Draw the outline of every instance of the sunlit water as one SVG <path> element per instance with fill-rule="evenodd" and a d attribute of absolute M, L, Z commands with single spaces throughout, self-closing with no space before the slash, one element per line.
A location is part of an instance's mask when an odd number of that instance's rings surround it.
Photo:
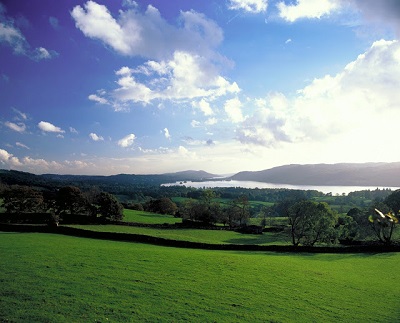
<path fill-rule="evenodd" d="M 229 181 L 214 181 L 194 182 L 190 181 L 184 182 L 179 182 L 162 184 L 162 186 L 182 186 L 198 188 L 230 187 L 255 188 L 267 188 L 276 189 L 281 188 L 303 190 L 316 190 L 324 193 L 325 194 L 332 193 L 332 195 L 338 195 L 347 194 L 351 192 L 365 190 L 371 190 L 388 188 L 392 190 L 398 189 L 398 187 L 389 187 L 367 186 L 325 186 L 303 185 L 278 184 L 272 183 L 267 183 L 251 181 L 241 181 L 231 180 Z"/>

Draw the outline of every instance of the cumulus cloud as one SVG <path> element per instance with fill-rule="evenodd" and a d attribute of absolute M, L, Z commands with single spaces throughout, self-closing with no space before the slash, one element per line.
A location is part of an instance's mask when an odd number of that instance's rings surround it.
<path fill-rule="evenodd" d="M 138 6 L 131 6 L 126 10 L 120 10 L 117 18 L 113 17 L 108 8 L 93 1 L 88 1 L 82 6 L 78 5 L 74 7 L 71 13 L 77 27 L 88 37 L 99 40 L 121 54 L 126 55 L 160 59 L 170 58 L 176 50 L 190 52 L 208 56 L 212 54 L 214 48 L 222 42 L 223 32 L 216 23 L 205 16 L 192 10 L 180 13 L 179 19 L 182 23 L 179 27 L 169 24 L 161 15 L 157 8 L 149 4 L 144 13 L 140 12 Z"/>
<path fill-rule="evenodd" d="M 17 124 L 12 122 L 8 122 L 8 121 L 4 123 L 7 127 L 14 131 L 22 133 L 23 131 L 24 133 L 26 129 L 26 125 L 25 124 L 21 122 Z"/>
<path fill-rule="evenodd" d="M 10 153 L 7 151 L 3 149 L 0 149 L 0 165 L 7 166 L 12 168 L 14 167 L 18 167 L 22 165 L 18 158 L 14 156 Z"/>
<path fill-rule="evenodd" d="M 38 123 L 38 125 L 39 129 L 45 132 L 63 133 L 65 133 L 65 131 L 58 127 L 48 122 L 42 121 Z"/>
<path fill-rule="evenodd" d="M 230 82 L 219 74 L 215 66 L 203 57 L 185 52 L 174 52 L 173 59 L 159 62 L 153 61 L 148 61 L 144 64 L 134 69 L 124 66 L 115 73 L 118 78 L 117 82 L 118 88 L 107 94 L 103 92 L 103 96 L 91 95 L 89 98 L 101 103 L 111 102 L 115 109 L 118 110 L 123 106 L 131 102 L 147 104 L 154 100 L 184 100 L 198 98 L 202 98 L 196 105 L 202 110 L 205 115 L 209 115 L 213 113 L 211 108 L 204 98 L 208 98 L 212 100 L 218 97 L 240 92 L 240 89 L 236 82 Z M 136 75 L 140 75 L 140 82 Z M 105 98 L 104 95 L 108 95 L 109 99 Z"/>
<path fill-rule="evenodd" d="M 230 99 L 225 102 L 224 109 L 230 120 L 234 123 L 238 123 L 244 120 L 244 119 L 241 108 L 242 108 L 242 104 L 240 100 L 236 97 L 237 98 Z"/>
<path fill-rule="evenodd" d="M 98 136 L 98 135 L 94 133 L 90 133 L 89 136 L 93 141 L 102 141 L 105 139 L 101 136 Z"/>
<path fill-rule="evenodd" d="M 126 148 L 132 146 L 136 137 L 134 134 L 130 134 L 126 136 L 118 141 L 118 145 L 121 147 Z"/>
<path fill-rule="evenodd" d="M 284 94 L 277 93 L 271 94 L 268 98 L 255 101 L 258 110 L 246 119 L 237 129 L 237 139 L 244 143 L 249 143 L 271 147 L 283 142 L 322 141 L 333 136 L 352 133 L 357 133 L 357 137 L 366 142 L 372 142 L 379 138 L 386 141 L 392 134 L 385 130 L 396 128 L 396 122 L 400 117 L 400 94 L 398 90 L 400 86 L 400 45 L 398 41 L 389 41 L 381 40 L 374 43 L 368 50 L 346 66 L 341 72 L 333 76 L 329 75 L 314 80 L 307 86 L 299 91 L 297 96 L 288 99 Z"/>
<path fill-rule="evenodd" d="M 334 11 L 340 8 L 340 0 L 297 0 L 295 3 L 286 5 L 284 1 L 277 3 L 277 9 L 278 7 L 280 17 L 290 22 L 293 22 L 299 19 L 304 18 L 315 18 L 319 19 L 323 16 L 328 15 Z"/>
<path fill-rule="evenodd" d="M 32 49 L 29 43 L 19 28 L 15 26 L 14 19 L 5 15 L 5 11 L 4 7 L 0 7 L 0 42 L 12 48 L 14 54 L 19 55 L 24 55 L 34 60 L 48 59 L 57 56 L 57 52 L 48 50 L 43 47 L 39 47 L 35 49 Z"/>

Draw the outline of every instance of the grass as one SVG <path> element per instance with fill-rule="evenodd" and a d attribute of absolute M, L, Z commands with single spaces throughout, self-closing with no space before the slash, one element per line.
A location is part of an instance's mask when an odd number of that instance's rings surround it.
<path fill-rule="evenodd" d="M 27 322 L 271 322 L 393 322 L 399 321 L 400 313 L 397 303 L 400 296 L 400 283 L 396 275 L 400 261 L 400 254 L 335 255 L 331 254 L 281 254 L 258 252 L 227 252 L 168 248 L 149 245 L 88 239 L 37 233 L 0 233 L 0 321 Z"/>
<path fill-rule="evenodd" d="M 175 240 L 206 243 L 213 244 L 257 244 L 261 245 L 276 244 L 289 244 L 288 237 L 286 233 L 264 233 L 263 235 L 249 234 L 242 234 L 234 231 L 216 230 L 181 229 L 161 229 L 142 227 L 136 227 L 112 225 L 69 225 L 72 227 L 88 230 L 102 232 L 113 232 L 139 234 Z"/>
<path fill-rule="evenodd" d="M 128 222 L 132 222 L 152 224 L 160 224 L 169 223 L 167 224 L 181 223 L 183 219 L 179 218 L 176 218 L 170 215 L 165 215 L 148 212 L 142 211 L 132 210 L 128 209 L 124 209 L 124 217 L 123 221 Z"/>

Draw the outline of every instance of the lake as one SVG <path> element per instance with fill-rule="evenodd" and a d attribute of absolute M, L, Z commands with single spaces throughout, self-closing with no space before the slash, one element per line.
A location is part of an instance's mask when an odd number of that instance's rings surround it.
<path fill-rule="evenodd" d="M 365 190 L 371 190 L 388 188 L 392 190 L 398 189 L 398 187 L 390 187 L 368 186 L 325 186 L 303 185 L 278 184 L 272 183 L 267 183 L 251 181 L 238 181 L 234 180 L 226 181 L 222 180 L 220 181 L 215 181 L 193 182 L 191 181 L 162 184 L 162 186 L 182 186 L 198 188 L 231 187 L 254 188 L 267 188 L 276 189 L 283 188 L 301 190 L 315 190 L 325 193 L 323 194 L 331 193 L 334 195 L 338 195 L 347 194 L 351 192 Z"/>

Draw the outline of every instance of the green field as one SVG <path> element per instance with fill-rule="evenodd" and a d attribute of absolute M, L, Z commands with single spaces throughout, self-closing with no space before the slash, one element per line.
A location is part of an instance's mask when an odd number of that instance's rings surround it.
<path fill-rule="evenodd" d="M 87 230 L 102 232 L 112 232 L 138 234 L 174 240 L 196 242 L 214 244 L 252 244 L 267 245 L 273 244 L 275 245 L 290 244 L 289 237 L 286 233 L 265 233 L 261 235 L 257 234 L 242 234 L 234 231 L 216 230 L 181 229 L 161 229 L 142 227 L 137 227 L 113 225 L 68 225 L 71 227 Z"/>
<path fill-rule="evenodd" d="M 179 218 L 176 218 L 170 215 L 165 215 L 148 212 L 144 211 L 140 211 L 128 209 L 124 209 L 124 216 L 123 221 L 128 222 L 144 223 L 151 224 L 160 224 L 169 223 L 167 224 L 181 223 L 183 219 Z"/>
<path fill-rule="evenodd" d="M 97 240 L 37 233 L 0 233 L 0 321 L 25 322 L 269 322 L 398 322 L 400 315 L 398 300 L 400 296 L 400 283 L 397 277 L 400 261 L 400 254 L 359 254 L 355 255 L 313 254 L 286 254 L 259 252 L 227 252 L 170 248 L 142 244 Z"/>

